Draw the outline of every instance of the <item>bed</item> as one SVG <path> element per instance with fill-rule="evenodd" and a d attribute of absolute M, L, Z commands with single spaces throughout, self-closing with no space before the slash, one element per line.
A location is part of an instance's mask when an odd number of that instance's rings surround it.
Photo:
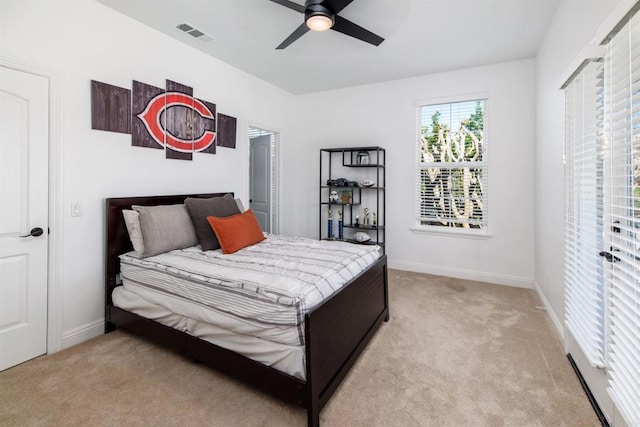
<path fill-rule="evenodd" d="M 171 205 L 183 203 L 187 198 L 204 198 L 221 197 L 228 193 L 207 194 L 112 198 L 106 200 L 107 246 L 106 250 L 105 313 L 105 333 L 121 328 L 179 352 L 253 386 L 273 396 L 306 408 L 309 426 L 318 426 L 322 409 L 336 390 L 383 321 L 389 321 L 387 270 L 386 256 L 381 256 L 336 292 L 304 314 L 302 323 L 304 338 L 299 344 L 299 350 L 302 354 L 301 375 L 290 370 L 269 366 L 242 354 L 220 346 L 175 327 L 169 315 L 157 321 L 114 305 L 114 291 L 122 293 L 121 268 L 120 256 L 131 251 L 132 246 L 122 213 L 134 205 L 147 206 Z"/>

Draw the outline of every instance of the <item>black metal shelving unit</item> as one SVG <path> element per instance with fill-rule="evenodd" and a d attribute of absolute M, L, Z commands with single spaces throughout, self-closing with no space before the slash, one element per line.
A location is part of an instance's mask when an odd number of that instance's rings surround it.
<path fill-rule="evenodd" d="M 326 148 L 320 150 L 319 238 L 338 240 L 338 211 L 342 211 L 344 235 L 342 239 L 348 242 L 380 246 L 383 255 L 385 251 L 386 197 L 385 191 L 386 181 L 386 152 L 384 148 L 373 146 L 368 147 Z M 358 232 L 365 232 L 370 236 L 370 240 L 363 243 L 356 241 L 353 236 Z M 364 225 L 364 208 L 369 208 L 371 212 L 368 225 Z M 329 210 L 331 210 L 333 236 L 330 235 L 328 226 Z M 340 197 L 337 202 L 331 201 L 330 196 L 331 191 L 336 191 Z M 367 179 L 375 181 L 372 186 L 365 186 L 361 184 Z M 341 196 L 344 192 L 349 195 L 349 200 L 344 202 Z M 377 219 L 374 226 L 373 217 L 374 212 Z M 346 183 L 338 180 L 345 178 Z"/>

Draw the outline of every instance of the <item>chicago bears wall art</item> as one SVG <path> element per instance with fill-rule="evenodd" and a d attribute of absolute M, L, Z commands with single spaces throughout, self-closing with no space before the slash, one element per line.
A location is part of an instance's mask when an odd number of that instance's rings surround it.
<path fill-rule="evenodd" d="M 235 149 L 236 125 L 236 118 L 220 114 L 216 117 L 216 104 L 193 97 L 193 88 L 168 80 L 164 89 L 133 80 L 133 89 L 131 90 L 91 80 L 92 129 L 132 134 L 132 146 L 160 149 L 165 150 L 166 158 L 191 160 L 194 152 L 216 154 L 216 145 Z"/>

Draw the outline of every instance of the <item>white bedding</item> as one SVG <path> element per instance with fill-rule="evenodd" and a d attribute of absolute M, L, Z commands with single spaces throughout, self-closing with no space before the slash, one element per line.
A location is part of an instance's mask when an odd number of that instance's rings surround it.
<path fill-rule="evenodd" d="M 278 343 L 295 346 L 304 345 L 304 315 L 334 293 L 378 259 L 378 246 L 352 244 L 334 241 L 325 241 L 269 235 L 266 240 L 231 254 L 222 254 L 220 250 L 203 252 L 197 247 L 173 251 L 141 260 L 132 253 L 121 255 L 121 269 L 124 287 L 150 302 L 182 316 L 221 327 L 237 334 L 248 335 Z"/>
<path fill-rule="evenodd" d="M 151 303 L 139 295 L 120 286 L 112 292 L 112 299 L 115 306 L 187 333 L 242 355 L 305 381 L 305 351 L 304 346 L 293 346 L 281 344 L 247 335 L 238 334 L 221 327 L 175 313 L 159 305 Z"/>

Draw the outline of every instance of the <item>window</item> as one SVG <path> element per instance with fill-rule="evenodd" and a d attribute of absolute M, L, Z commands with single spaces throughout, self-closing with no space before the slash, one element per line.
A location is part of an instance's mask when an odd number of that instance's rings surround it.
<path fill-rule="evenodd" d="M 426 229 L 439 229 L 454 228 L 478 231 L 487 230 L 487 191 L 488 173 L 486 127 L 485 118 L 486 99 L 419 106 L 417 110 L 419 131 L 417 145 L 416 184 L 417 184 L 416 197 L 417 225 Z"/>

